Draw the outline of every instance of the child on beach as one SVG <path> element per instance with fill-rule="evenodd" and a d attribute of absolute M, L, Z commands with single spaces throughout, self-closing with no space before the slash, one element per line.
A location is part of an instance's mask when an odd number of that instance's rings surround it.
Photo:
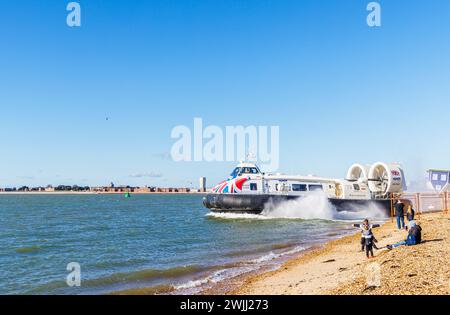
<path fill-rule="evenodd" d="M 362 224 L 354 224 L 353 226 L 361 229 L 361 251 L 367 250 L 366 251 L 366 255 L 368 259 L 370 257 L 374 257 L 373 250 L 373 248 L 378 249 L 378 248 L 375 243 L 377 242 L 377 241 L 373 234 L 372 229 L 381 226 L 378 224 L 372 224 L 374 225 L 369 224 L 369 220 L 365 219 Z"/>

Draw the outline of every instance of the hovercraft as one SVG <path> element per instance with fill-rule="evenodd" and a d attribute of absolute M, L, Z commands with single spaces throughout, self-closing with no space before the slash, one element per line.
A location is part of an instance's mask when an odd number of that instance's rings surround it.
<path fill-rule="evenodd" d="M 204 206 L 214 212 L 248 213 L 259 214 L 269 205 L 273 206 L 286 201 L 305 197 L 319 191 L 326 195 L 331 204 L 339 211 L 357 212 L 374 205 L 390 216 L 392 195 L 401 193 L 406 189 L 403 170 L 399 164 L 395 163 L 388 164 L 380 162 L 367 166 L 355 164 L 350 167 L 345 179 L 337 179 L 309 176 L 263 173 L 255 163 L 247 162 L 240 162 L 228 178 L 217 185 L 203 199 Z"/>

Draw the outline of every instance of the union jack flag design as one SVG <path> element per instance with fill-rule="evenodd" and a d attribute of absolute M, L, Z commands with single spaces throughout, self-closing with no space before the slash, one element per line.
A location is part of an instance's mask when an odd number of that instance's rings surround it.
<path fill-rule="evenodd" d="M 245 177 L 233 177 L 220 183 L 213 188 L 213 192 L 218 193 L 238 193 L 242 191 L 242 187 L 244 183 L 249 179 Z"/>

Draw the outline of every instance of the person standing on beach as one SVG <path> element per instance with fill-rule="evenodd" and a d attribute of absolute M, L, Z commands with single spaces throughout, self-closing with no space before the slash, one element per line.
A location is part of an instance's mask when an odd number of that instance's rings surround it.
<path fill-rule="evenodd" d="M 372 229 L 380 226 L 379 224 L 375 224 L 371 225 L 368 219 L 364 219 L 363 224 L 354 224 L 353 226 L 361 229 L 361 251 L 367 250 L 366 251 L 366 255 L 369 259 L 369 252 L 373 258 L 374 257 L 373 252 L 373 248 L 378 249 L 376 245 L 375 244 L 376 240 L 373 234 Z"/>
<path fill-rule="evenodd" d="M 404 210 L 404 204 L 399 200 L 398 199 L 394 207 L 395 209 L 395 213 L 397 220 L 397 226 L 399 230 L 403 229 L 405 228 L 404 215 L 405 215 Z"/>

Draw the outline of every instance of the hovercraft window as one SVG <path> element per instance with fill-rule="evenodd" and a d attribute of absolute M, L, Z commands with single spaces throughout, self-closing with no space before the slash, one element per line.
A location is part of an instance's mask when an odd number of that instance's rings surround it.
<path fill-rule="evenodd" d="M 312 191 L 319 191 L 323 190 L 323 189 L 322 185 L 309 185 L 309 190 Z"/>
<path fill-rule="evenodd" d="M 232 177 L 236 177 L 240 172 L 241 168 L 240 167 L 236 167 L 233 171 L 230 176 Z"/>
<path fill-rule="evenodd" d="M 360 186 L 357 184 L 353 184 L 353 187 L 355 191 L 359 191 L 360 190 Z"/>
<path fill-rule="evenodd" d="M 243 167 L 241 173 L 246 174 L 258 174 L 259 172 L 257 168 L 253 167 Z"/>
<path fill-rule="evenodd" d="M 307 185 L 305 184 L 292 184 L 292 191 L 307 191 Z"/>
<path fill-rule="evenodd" d="M 250 190 L 252 191 L 256 191 L 257 189 L 257 184 L 255 183 L 250 183 Z"/>

